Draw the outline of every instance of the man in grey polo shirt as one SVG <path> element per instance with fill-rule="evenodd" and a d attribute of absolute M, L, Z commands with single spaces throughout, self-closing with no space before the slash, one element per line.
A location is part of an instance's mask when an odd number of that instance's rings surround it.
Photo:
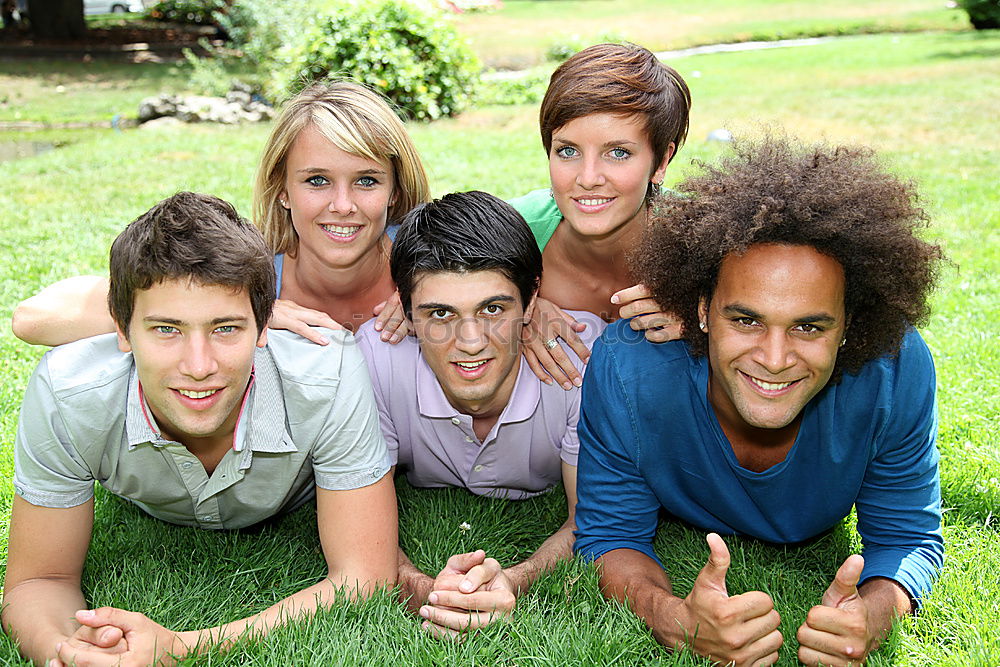
<path fill-rule="evenodd" d="M 2 620 L 25 656 L 38 662 L 54 658 L 66 664 L 112 659 L 148 665 L 167 655 L 181 656 L 228 641 L 252 627 L 257 634 L 332 601 L 340 588 L 365 594 L 396 579 L 396 509 L 388 462 L 364 363 L 343 332 L 327 332 L 331 344 L 321 347 L 287 332 L 266 332 L 275 293 L 275 276 L 270 255 L 259 233 L 223 201 L 208 196 L 180 192 L 139 217 L 120 234 L 111 249 L 109 307 L 119 331 L 50 350 L 39 364 L 26 391 L 15 444 L 15 496 L 12 510 Z M 320 581 L 251 617 L 204 630 L 174 633 L 138 613 L 109 608 L 87 610 L 79 582 L 92 532 L 94 481 L 166 522 L 212 529 L 241 528 L 291 510 L 315 495 L 319 530 L 328 570 Z"/>
<path fill-rule="evenodd" d="M 408 215 L 396 237 L 390 260 L 392 275 L 417 337 L 392 346 L 381 341 L 371 322 L 361 327 L 356 338 L 368 363 L 390 456 L 412 484 L 419 487 L 461 486 L 477 494 L 520 500 L 544 492 L 561 480 L 566 490 L 568 520 L 525 561 L 504 569 L 481 551 L 453 556 L 435 579 L 420 571 L 400 552 L 399 583 L 431 633 L 442 635 L 480 627 L 513 608 L 517 594 L 527 589 L 537 576 L 571 554 L 574 521 L 579 391 L 543 384 L 522 359 L 521 331 L 532 310 L 542 271 L 542 256 L 525 222 L 511 206 L 484 192 L 456 193 L 417 208 Z M 581 336 L 592 343 L 605 324 L 591 313 L 572 313 L 588 326 Z"/>

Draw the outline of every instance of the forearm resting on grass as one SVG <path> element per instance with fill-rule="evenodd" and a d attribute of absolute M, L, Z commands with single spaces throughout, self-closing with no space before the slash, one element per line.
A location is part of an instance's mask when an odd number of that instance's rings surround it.
<path fill-rule="evenodd" d="M 100 646 L 63 645 L 58 655 L 63 664 L 102 664 L 109 659 L 125 665 L 144 665 L 211 650 L 227 650 L 236 640 L 246 637 L 260 637 L 285 623 L 311 615 L 319 608 L 331 605 L 339 597 L 366 597 L 378 588 L 394 585 L 396 580 L 396 504 L 391 478 L 387 475 L 376 483 L 360 489 L 333 491 L 317 488 L 317 521 L 328 573 L 321 581 L 295 593 L 257 614 L 212 628 L 179 632 L 167 629 L 141 614 L 112 608 L 86 610 L 76 614 L 76 620 L 86 626 L 113 626 L 120 629 L 124 638 L 125 650 L 112 655 L 108 648 Z"/>
<path fill-rule="evenodd" d="M 757 590 L 730 596 L 727 590 L 725 578 L 730 565 L 730 555 L 724 541 L 715 533 L 706 537 L 710 551 L 708 561 L 699 573 L 688 596 L 682 599 L 673 594 L 670 582 L 662 568 L 650 557 L 636 550 L 624 548 L 610 551 L 597 559 L 602 593 L 627 604 L 649 626 L 658 642 L 672 648 L 687 647 L 699 654 L 725 664 L 746 665 L 770 665 L 776 662 L 783 639 L 778 629 L 780 618 L 769 596 Z"/>
<path fill-rule="evenodd" d="M 75 341 L 84 338 L 114 331 L 115 327 L 107 307 L 108 281 L 106 277 L 92 276 L 79 276 L 59 281 L 45 288 L 37 294 L 21 302 L 14 310 L 11 329 L 18 338 L 31 344 L 55 346 Z"/>
<path fill-rule="evenodd" d="M 74 612 L 86 605 L 79 585 L 89 543 L 93 518 L 93 499 L 71 508 L 50 508 L 33 505 L 15 494 L 12 505 L 2 615 L 3 628 L 18 642 L 21 654 L 39 663 L 55 656 L 55 645 L 70 638 L 80 626 L 73 619 Z"/>

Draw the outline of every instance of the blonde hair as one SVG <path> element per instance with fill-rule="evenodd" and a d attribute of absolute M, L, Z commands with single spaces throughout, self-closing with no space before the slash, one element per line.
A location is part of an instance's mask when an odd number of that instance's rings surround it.
<path fill-rule="evenodd" d="M 388 162 L 393 167 L 395 200 L 388 208 L 387 224 L 395 223 L 417 204 L 431 200 L 426 174 L 418 154 L 403 124 L 386 101 L 376 93 L 361 85 L 348 81 L 337 81 L 332 83 L 315 84 L 307 88 L 286 103 L 266 143 L 255 178 L 253 197 L 253 219 L 273 253 L 296 254 L 298 238 L 292 224 L 290 212 L 278 202 L 279 194 L 285 189 L 286 163 L 292 145 L 304 128 L 311 124 L 326 138 L 343 151 L 379 162 Z"/>

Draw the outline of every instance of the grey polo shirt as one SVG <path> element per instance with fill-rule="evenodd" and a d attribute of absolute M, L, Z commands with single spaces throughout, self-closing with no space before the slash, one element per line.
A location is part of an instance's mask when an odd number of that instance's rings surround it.
<path fill-rule="evenodd" d="M 579 447 L 577 428 L 581 391 L 575 388 L 568 392 L 558 385 L 546 385 L 537 378 L 522 358 L 511 397 L 489 434 L 481 441 L 474 432 L 472 418 L 451 406 L 433 372 L 424 359 L 416 339 L 409 337 L 395 345 L 382 342 L 370 321 L 358 329 L 357 342 L 368 364 L 390 457 L 412 485 L 419 487 L 461 486 L 476 494 L 521 499 L 540 494 L 561 480 L 561 462 L 576 466 Z M 587 312 L 566 311 L 589 326 L 580 335 L 589 348 L 607 325 L 597 316 Z M 583 364 L 572 351 L 567 351 L 576 367 L 583 372 Z"/>
<path fill-rule="evenodd" d="M 348 332 L 326 331 L 331 344 L 322 347 L 286 331 L 269 331 L 267 347 L 255 350 L 254 380 L 245 400 L 232 447 L 209 477 L 198 459 L 181 444 L 161 438 L 144 411 L 132 354 L 119 352 L 114 334 L 95 337 L 50 350 L 36 368 L 25 393 L 16 437 L 14 486 L 18 495 L 35 506 L 64 508 L 82 504 L 92 496 L 95 480 L 114 494 L 130 500 L 154 517 L 173 523 L 215 529 L 242 528 L 296 508 L 314 495 L 316 485 L 333 491 L 368 486 L 384 476 L 390 467 L 365 363 Z"/>

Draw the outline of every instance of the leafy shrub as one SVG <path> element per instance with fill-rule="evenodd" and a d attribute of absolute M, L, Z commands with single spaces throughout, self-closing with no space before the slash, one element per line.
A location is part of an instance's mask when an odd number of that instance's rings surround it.
<path fill-rule="evenodd" d="M 525 73 L 512 73 L 509 77 L 495 73 L 489 76 L 484 76 L 476 92 L 476 104 L 481 105 L 506 105 L 535 104 L 541 101 L 547 88 L 550 71 L 532 71 Z"/>
<path fill-rule="evenodd" d="M 215 14 L 225 12 L 227 4 L 226 0 L 162 0 L 148 10 L 148 16 L 153 19 L 167 22 L 211 25 L 215 23 Z"/>
<path fill-rule="evenodd" d="M 228 12 L 217 16 L 219 25 L 228 36 L 228 48 L 238 50 L 236 54 L 220 52 L 215 55 L 266 69 L 274 65 L 275 56 L 282 47 L 301 40 L 307 24 L 315 8 L 309 0 L 240 0 L 231 6 Z"/>
<path fill-rule="evenodd" d="M 977 30 L 990 29 L 1000 29 L 1000 0 L 958 0 L 959 6 L 966 11 L 972 24 Z"/>
<path fill-rule="evenodd" d="M 340 0 L 312 12 L 313 20 L 296 47 L 285 49 L 282 57 L 287 66 L 278 73 L 278 82 L 286 94 L 294 92 L 304 84 L 332 76 L 349 76 L 383 93 L 408 115 L 417 119 L 432 119 L 456 114 L 465 106 L 469 93 L 475 86 L 480 66 L 477 58 L 463 42 L 441 12 L 425 8 L 406 0 L 383 0 L 363 3 L 346 0 Z"/>

